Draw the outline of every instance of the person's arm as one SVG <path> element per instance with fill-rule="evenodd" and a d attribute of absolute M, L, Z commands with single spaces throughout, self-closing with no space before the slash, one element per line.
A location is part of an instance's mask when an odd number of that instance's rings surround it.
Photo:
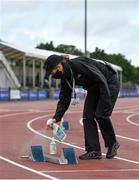
<path fill-rule="evenodd" d="M 65 113 L 68 108 L 70 104 L 71 99 L 72 91 L 69 87 L 66 81 L 62 80 L 61 81 L 61 86 L 59 99 L 56 110 L 55 115 L 53 117 L 56 121 L 57 122 L 61 121 L 61 119 Z"/>

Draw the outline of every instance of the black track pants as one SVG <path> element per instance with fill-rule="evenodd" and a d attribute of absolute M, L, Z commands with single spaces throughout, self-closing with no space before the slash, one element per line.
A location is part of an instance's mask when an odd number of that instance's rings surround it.
<path fill-rule="evenodd" d="M 88 93 L 85 102 L 83 116 L 84 135 L 85 137 L 85 150 L 88 151 L 93 151 L 91 150 L 97 151 L 101 151 L 99 140 L 98 130 L 97 125 L 98 124 L 102 134 L 104 141 L 106 147 L 110 146 L 115 142 L 116 142 L 115 132 L 114 131 L 110 118 L 103 119 L 99 118 L 100 119 L 95 120 L 95 113 L 99 98 L 99 93 Z M 115 103 L 115 102 L 113 102 L 113 107 Z M 115 100 L 116 101 L 116 97 Z"/>

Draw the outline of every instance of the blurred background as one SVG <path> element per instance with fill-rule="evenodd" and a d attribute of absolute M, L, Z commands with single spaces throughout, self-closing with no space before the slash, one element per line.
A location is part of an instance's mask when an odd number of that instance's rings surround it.
<path fill-rule="evenodd" d="M 43 68 L 43 65 L 47 57 L 52 54 L 65 54 L 72 58 L 79 56 L 87 56 L 91 58 L 97 59 L 111 63 L 116 70 L 120 81 L 121 89 L 119 95 L 121 97 L 133 96 L 138 97 L 139 95 L 139 33 L 139 0 L 57 0 L 0 0 L 0 101 L 9 100 L 41 100 L 50 98 L 57 99 L 59 94 L 60 82 L 59 80 L 55 80 L 50 77 L 47 82 L 44 78 L 45 72 Z M 76 90 L 79 97 L 84 98 L 86 93 L 81 87 L 77 87 Z"/>

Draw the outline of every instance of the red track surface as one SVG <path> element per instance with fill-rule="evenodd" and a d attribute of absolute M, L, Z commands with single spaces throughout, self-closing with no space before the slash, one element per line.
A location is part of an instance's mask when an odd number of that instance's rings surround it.
<path fill-rule="evenodd" d="M 83 161 L 79 160 L 79 164 L 75 165 L 61 165 L 44 162 L 40 163 L 36 162 L 32 162 L 21 158 L 21 156 L 29 154 L 30 146 L 33 145 L 42 145 L 45 153 L 49 153 L 49 145 L 50 141 L 47 136 L 52 137 L 53 135 L 51 130 L 46 130 L 45 126 L 46 120 L 54 114 L 56 105 L 56 101 L 28 102 L 10 102 L 0 103 L 0 150 L 0 154 L 2 159 L 0 165 L 0 178 L 3 179 L 49 179 L 54 177 L 60 179 L 131 179 L 139 179 L 139 108 L 139 98 L 127 98 L 123 99 L 118 99 L 115 109 L 112 116 L 113 125 L 114 125 L 117 136 L 117 138 L 121 145 L 116 158 L 111 160 L 105 159 L 105 154 L 102 160 L 93 160 Z M 71 146 L 74 146 L 77 157 L 84 152 L 83 129 L 79 121 L 82 117 L 83 101 L 80 104 L 74 107 L 70 107 L 65 116 L 65 117 L 70 123 L 70 130 L 66 131 L 68 137 L 64 140 Z M 58 143 L 58 154 L 60 154 L 61 148 L 69 145 Z M 103 154 L 107 151 L 104 147 L 102 139 L 100 135 L 101 140 L 102 150 Z"/>

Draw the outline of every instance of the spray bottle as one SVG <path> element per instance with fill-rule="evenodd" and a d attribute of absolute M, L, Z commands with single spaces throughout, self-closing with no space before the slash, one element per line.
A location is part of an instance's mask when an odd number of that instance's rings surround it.
<path fill-rule="evenodd" d="M 54 123 L 53 126 L 53 132 L 61 142 L 62 141 L 66 138 L 66 135 L 64 131 L 58 124 Z"/>
<path fill-rule="evenodd" d="M 49 151 L 50 149 L 50 154 L 56 154 L 57 153 L 57 149 L 56 144 L 54 137 L 53 137 L 50 143 L 50 147 Z"/>

